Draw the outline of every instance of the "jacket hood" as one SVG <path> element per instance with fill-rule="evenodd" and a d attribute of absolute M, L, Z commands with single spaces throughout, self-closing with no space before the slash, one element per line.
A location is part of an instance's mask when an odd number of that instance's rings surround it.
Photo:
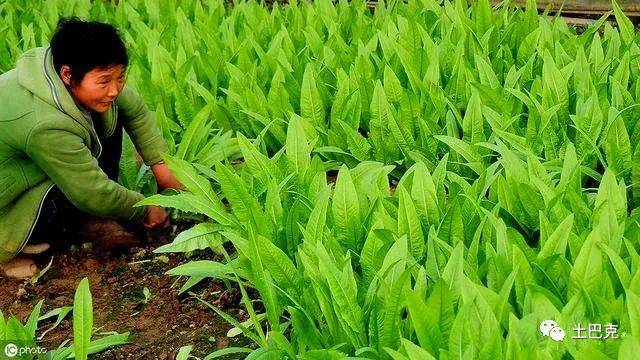
<path fill-rule="evenodd" d="M 82 122 L 83 116 L 74 101 L 73 98 L 56 72 L 53 65 L 53 61 L 50 47 L 39 47 L 27 51 L 21 55 L 17 61 L 16 66 L 18 77 L 18 83 L 43 101 L 55 107 L 62 112 L 81 122 Z"/>
<path fill-rule="evenodd" d="M 54 69 L 51 48 L 47 46 L 34 48 L 23 53 L 17 61 L 16 66 L 18 81 L 20 85 L 28 90 L 41 100 L 56 108 L 61 112 L 74 119 L 89 131 L 94 141 L 99 143 L 93 125 L 85 118 L 70 92 L 68 90 Z M 115 129 L 117 110 L 115 102 L 107 112 L 97 114 L 96 119 L 104 129 Z"/>

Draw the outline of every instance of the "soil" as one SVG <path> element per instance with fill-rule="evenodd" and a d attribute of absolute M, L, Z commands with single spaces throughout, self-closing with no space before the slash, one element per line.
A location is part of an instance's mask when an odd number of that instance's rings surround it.
<path fill-rule="evenodd" d="M 36 260 L 43 269 L 53 257 L 52 266 L 34 283 L 0 277 L 0 309 L 5 315 L 12 314 L 24 323 L 38 300 L 44 299 L 41 315 L 55 308 L 72 305 L 76 287 L 83 277 L 88 277 L 93 300 L 94 328 L 102 332 L 130 332 L 130 343 L 95 355 L 91 359 L 173 359 L 181 346 L 193 345 L 192 355 L 202 357 L 218 349 L 234 346 L 253 346 L 241 335 L 231 338 L 226 335 L 231 326 L 200 301 L 187 293 L 178 296 L 179 289 L 186 280 L 163 274 L 168 270 L 182 263 L 196 259 L 212 259 L 215 255 L 209 251 L 198 251 L 188 260 L 181 254 L 153 254 L 154 249 L 171 241 L 179 230 L 174 227 L 163 231 L 142 231 L 138 234 L 139 244 L 126 249 L 106 250 L 95 245 L 69 242 L 56 246 Z M 227 289 L 222 283 L 209 280 L 205 280 L 190 290 L 240 320 L 246 320 L 246 313 L 239 305 L 240 295 L 236 288 Z M 39 346 L 49 349 L 55 349 L 63 342 L 73 337 L 70 313 L 66 319 L 39 342 Z M 39 322 L 38 335 L 53 325 L 55 318 Z M 151 298 L 145 304 L 143 292 L 145 286 L 150 292 Z"/>

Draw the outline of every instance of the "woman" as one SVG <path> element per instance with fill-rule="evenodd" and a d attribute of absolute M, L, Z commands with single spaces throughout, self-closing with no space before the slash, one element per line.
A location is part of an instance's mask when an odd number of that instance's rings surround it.
<path fill-rule="evenodd" d="M 17 61 L 16 68 L 0 75 L 0 265 L 0 275 L 23 278 L 31 276 L 38 270 L 33 259 L 26 256 L 47 250 L 46 237 L 54 232 L 77 231 L 103 245 L 114 246 L 132 243 L 133 236 L 115 220 L 130 224 L 141 223 L 150 228 L 169 226 L 169 218 L 163 207 L 133 207 L 144 195 L 125 188 L 117 183 L 123 131 L 127 132 L 145 163 L 151 167 L 160 189 L 183 188 L 161 160 L 161 155 L 167 149 L 153 116 L 134 89 L 125 85 L 128 56 L 125 46 L 116 29 L 110 25 L 97 22 L 87 22 L 72 18 L 60 21 L 48 47 L 36 48 L 24 53 Z"/>

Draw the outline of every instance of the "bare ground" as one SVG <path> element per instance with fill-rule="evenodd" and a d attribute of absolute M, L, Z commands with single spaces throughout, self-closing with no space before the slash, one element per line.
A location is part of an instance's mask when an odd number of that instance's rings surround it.
<path fill-rule="evenodd" d="M 130 343 L 104 352 L 93 357 L 97 359 L 173 359 L 179 348 L 186 345 L 193 345 L 193 355 L 203 356 L 216 350 L 230 346 L 246 346 L 248 342 L 241 336 L 229 338 L 225 335 L 231 326 L 198 300 L 188 295 L 177 295 L 184 280 L 163 274 L 168 270 L 185 261 L 182 255 L 157 256 L 152 250 L 169 242 L 176 234 L 168 231 L 161 232 L 141 231 L 139 245 L 125 249 L 110 251 L 94 246 L 73 245 L 57 240 L 58 245 L 37 261 L 43 269 L 53 256 L 52 266 L 36 283 L 0 278 L 0 308 L 5 315 L 12 314 L 24 322 L 39 299 L 44 299 L 42 314 L 59 307 L 72 305 L 76 286 L 83 277 L 88 277 L 93 298 L 94 316 L 94 327 L 102 331 L 131 332 Z M 204 281 L 192 290 L 198 294 L 240 320 L 244 320 L 247 314 L 238 307 L 240 296 L 236 289 L 227 290 L 220 282 Z M 57 348 L 64 340 L 72 339 L 71 313 L 64 322 L 46 335 L 39 345 L 49 349 Z M 37 334 L 39 335 L 53 324 L 53 319 L 41 322 Z M 144 303 L 143 290 L 146 286 L 152 296 Z M 212 258 L 212 252 L 196 254 L 197 258 Z"/>

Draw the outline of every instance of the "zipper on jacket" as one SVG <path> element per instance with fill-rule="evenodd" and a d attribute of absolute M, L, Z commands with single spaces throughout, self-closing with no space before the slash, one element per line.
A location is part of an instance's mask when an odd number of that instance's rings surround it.
<path fill-rule="evenodd" d="M 62 107 L 56 93 L 55 87 L 51 78 L 46 69 L 46 63 L 48 54 L 50 51 L 50 47 L 46 47 L 45 54 L 43 58 L 43 71 L 48 84 L 50 87 L 53 99 L 60 111 L 64 113 L 73 118 L 70 114 L 66 113 Z M 98 154 L 96 158 L 100 157 L 102 153 L 102 146 L 93 122 L 87 120 L 90 124 L 92 133 L 95 137 L 98 144 L 99 149 Z"/>
<path fill-rule="evenodd" d="M 38 222 L 39 218 L 41 214 L 42 208 L 47 197 L 49 193 L 53 188 L 55 184 L 49 187 L 46 191 L 38 207 L 36 217 L 29 231 L 27 236 L 22 245 L 16 254 L 17 255 L 21 253 L 23 251 L 31 237 L 34 229 Z"/>
<path fill-rule="evenodd" d="M 93 121 L 90 121 L 91 129 L 92 130 L 98 144 L 99 150 L 98 149 L 98 154 L 96 157 L 96 159 L 100 157 L 103 149 L 94 124 Z"/>

